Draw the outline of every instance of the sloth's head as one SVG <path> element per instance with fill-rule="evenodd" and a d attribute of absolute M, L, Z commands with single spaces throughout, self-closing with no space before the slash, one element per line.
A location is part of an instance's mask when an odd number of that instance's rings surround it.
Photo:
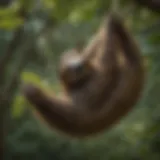
<path fill-rule="evenodd" d="M 60 78 L 61 79 L 63 83 L 67 84 L 67 86 L 72 87 L 78 87 L 78 84 L 80 88 L 80 86 L 87 81 L 93 72 L 91 71 L 93 70 L 91 64 L 83 59 L 82 55 L 81 55 L 75 51 L 77 50 L 72 50 L 68 52 L 67 52 L 63 55 L 62 56 L 60 60 L 59 72 Z"/>

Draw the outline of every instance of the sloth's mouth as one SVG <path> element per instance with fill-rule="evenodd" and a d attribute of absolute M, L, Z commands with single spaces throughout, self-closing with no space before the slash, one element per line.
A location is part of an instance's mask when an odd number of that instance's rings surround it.
<path fill-rule="evenodd" d="M 76 90 L 81 89 L 84 87 L 87 87 L 85 86 L 89 84 L 88 83 L 92 80 L 92 75 L 87 75 L 85 76 L 79 77 L 77 81 L 76 79 L 76 81 L 71 83 L 69 88 L 72 90 Z"/>

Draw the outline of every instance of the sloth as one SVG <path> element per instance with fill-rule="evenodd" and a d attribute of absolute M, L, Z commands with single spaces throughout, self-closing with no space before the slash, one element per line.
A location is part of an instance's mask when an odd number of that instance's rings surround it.
<path fill-rule="evenodd" d="M 51 127 L 69 136 L 79 138 L 92 136 L 107 130 L 117 123 L 128 113 L 129 113 L 141 97 L 142 93 L 145 75 L 144 74 L 143 61 L 140 50 L 135 41 L 123 23 L 123 20 L 115 13 L 111 13 L 106 17 L 105 17 L 97 33 L 88 44 L 88 45 L 81 50 L 81 52 L 76 48 L 69 50 L 63 54 L 60 60 L 58 73 L 60 81 L 64 89 L 64 95 L 59 97 L 53 94 L 48 94 L 38 87 L 30 83 L 23 85 L 22 90 L 23 94 L 29 103 L 32 104 L 37 114 Z"/>

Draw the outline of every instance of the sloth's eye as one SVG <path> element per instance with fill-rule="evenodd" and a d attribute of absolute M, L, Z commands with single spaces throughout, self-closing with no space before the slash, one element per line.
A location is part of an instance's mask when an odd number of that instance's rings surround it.
<path fill-rule="evenodd" d="M 83 72 L 83 65 L 79 64 L 78 64 L 73 67 L 73 71 L 76 73 L 80 73 Z"/>
<path fill-rule="evenodd" d="M 71 74 L 72 75 L 77 75 L 77 76 L 82 74 L 84 71 L 84 66 L 81 64 L 77 64 L 75 65 L 71 65 L 68 69 L 68 70 Z"/>

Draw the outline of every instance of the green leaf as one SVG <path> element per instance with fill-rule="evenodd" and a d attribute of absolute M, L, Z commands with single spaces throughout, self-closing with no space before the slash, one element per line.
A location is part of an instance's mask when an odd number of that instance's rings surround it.
<path fill-rule="evenodd" d="M 41 79 L 37 74 L 30 72 L 23 72 L 21 75 L 21 80 L 25 83 L 35 83 L 37 85 L 41 85 Z"/>
<path fill-rule="evenodd" d="M 11 113 L 14 118 L 19 118 L 23 113 L 25 108 L 25 104 L 24 106 L 25 102 L 24 97 L 22 96 L 16 96 L 14 100 L 12 110 L 11 108 Z"/>
<path fill-rule="evenodd" d="M 11 17 L 13 18 L 9 18 L 0 20 L 0 28 L 2 29 L 11 30 L 16 28 L 22 25 L 24 21 L 23 20 L 23 19 L 16 17 L 18 18 L 15 17 Z"/>

